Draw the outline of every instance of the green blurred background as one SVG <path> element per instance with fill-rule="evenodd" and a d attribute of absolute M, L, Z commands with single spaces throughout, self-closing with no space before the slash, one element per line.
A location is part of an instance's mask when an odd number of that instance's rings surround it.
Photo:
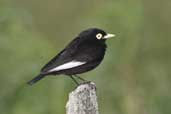
<path fill-rule="evenodd" d="M 65 107 L 68 97 L 68 93 L 72 91 L 75 87 L 75 84 L 68 78 L 64 76 L 49 77 L 30 87 L 25 83 L 38 74 L 41 67 L 50 59 L 66 46 L 68 42 L 72 40 L 80 31 L 92 27 L 97 27 L 103 29 L 108 32 L 116 34 L 116 37 L 107 41 L 108 47 L 104 60 L 100 66 L 93 71 L 80 75 L 83 77 L 96 83 L 97 87 L 97 92 L 100 114 L 171 114 L 171 0 L 76 0 L 72 1 L 66 0 L 0 0 L 0 114 L 65 114 Z"/>

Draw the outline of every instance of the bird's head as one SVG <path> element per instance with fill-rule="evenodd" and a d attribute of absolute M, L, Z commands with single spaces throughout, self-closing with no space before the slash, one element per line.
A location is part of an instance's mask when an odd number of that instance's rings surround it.
<path fill-rule="evenodd" d="M 86 30 L 85 30 L 79 34 L 79 37 L 84 38 L 88 40 L 89 39 L 90 40 L 92 40 L 101 41 L 99 42 L 104 41 L 107 39 L 111 38 L 115 36 L 114 34 L 109 34 L 104 31 L 100 29 L 95 28 L 91 28 Z"/>

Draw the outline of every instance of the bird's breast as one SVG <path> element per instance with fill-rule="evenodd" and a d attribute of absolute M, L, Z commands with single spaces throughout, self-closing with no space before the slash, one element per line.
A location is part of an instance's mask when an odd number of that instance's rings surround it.
<path fill-rule="evenodd" d="M 91 43 L 88 45 L 83 45 L 79 47 L 78 48 L 78 54 L 81 56 L 77 56 L 83 58 L 85 60 L 90 61 L 94 61 L 98 60 L 99 61 L 103 59 L 105 53 L 106 47 L 107 46 L 102 46 L 98 44 L 99 45 L 95 44 L 91 44 Z"/>

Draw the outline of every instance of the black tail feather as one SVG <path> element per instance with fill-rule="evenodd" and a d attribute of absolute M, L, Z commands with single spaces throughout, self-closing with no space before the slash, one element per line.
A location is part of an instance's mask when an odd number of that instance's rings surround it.
<path fill-rule="evenodd" d="M 32 85 L 43 78 L 44 78 L 45 75 L 41 74 L 40 74 L 28 82 L 27 83 L 27 84 Z"/>

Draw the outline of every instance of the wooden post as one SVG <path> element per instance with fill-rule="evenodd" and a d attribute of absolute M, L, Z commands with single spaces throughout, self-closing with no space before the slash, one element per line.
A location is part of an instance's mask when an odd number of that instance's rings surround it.
<path fill-rule="evenodd" d="M 96 87 L 94 83 L 92 82 L 87 82 L 89 83 L 85 83 L 80 85 L 74 90 L 69 94 L 69 99 L 66 105 L 66 114 L 99 114 L 98 111 L 98 106 L 96 92 Z"/>

